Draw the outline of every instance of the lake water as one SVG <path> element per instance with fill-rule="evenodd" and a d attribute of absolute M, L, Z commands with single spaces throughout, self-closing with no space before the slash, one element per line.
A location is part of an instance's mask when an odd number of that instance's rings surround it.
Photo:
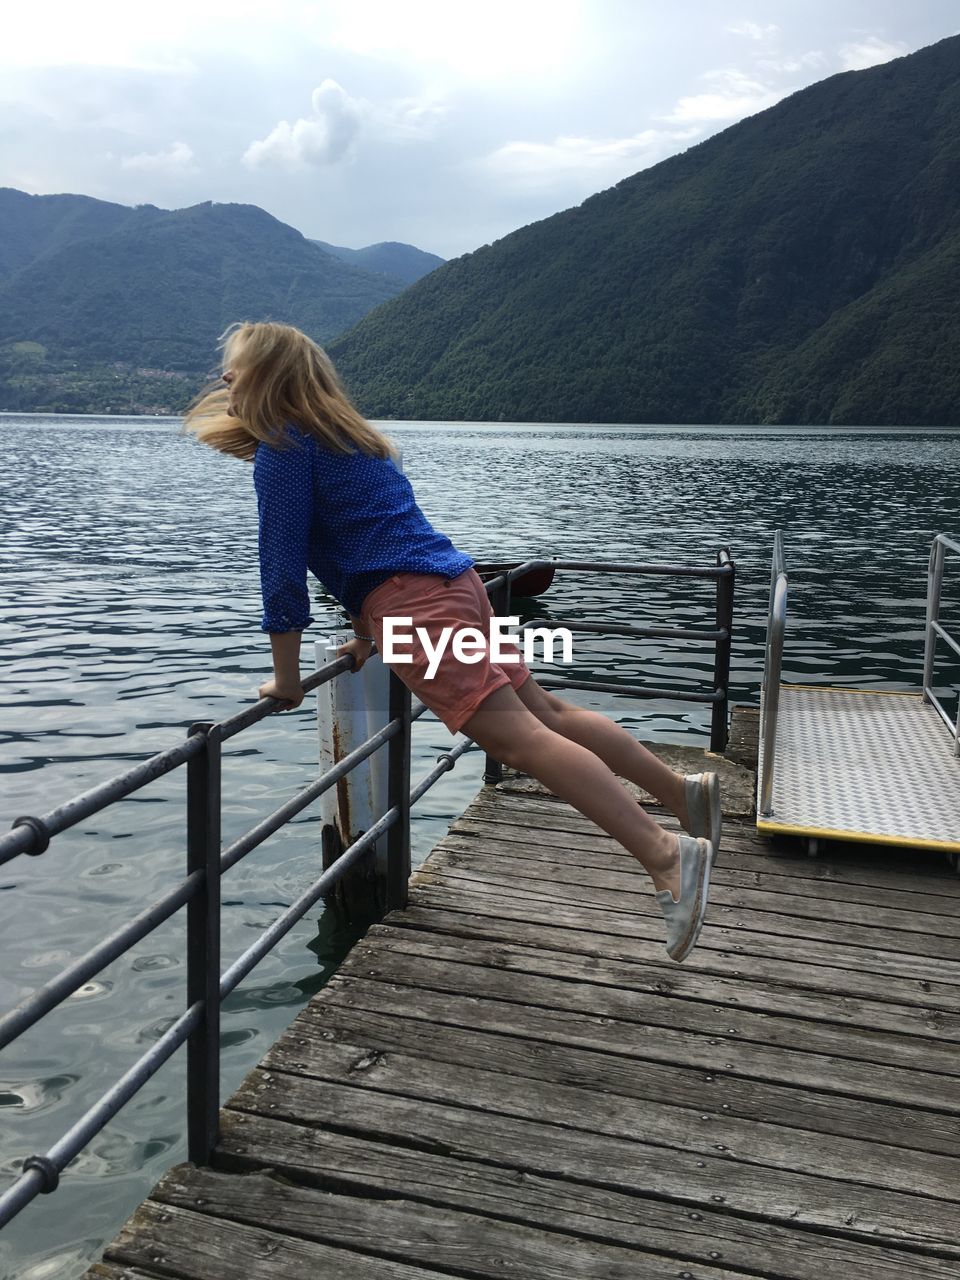
<path fill-rule="evenodd" d="M 960 534 L 960 434 L 943 431 L 701 428 L 389 423 L 421 505 L 433 523 L 476 559 L 568 558 L 710 564 L 724 544 L 737 562 L 732 700 L 757 702 L 773 529 L 782 527 L 791 586 L 785 680 L 908 689 L 920 683 L 928 546 L 938 531 Z M 250 467 L 197 445 L 173 420 L 12 416 L 0 416 L 8 464 L 0 479 L 3 576 L 1 830 L 20 814 L 40 813 L 179 740 L 194 719 L 223 719 L 251 701 L 271 672 L 268 637 L 261 633 L 255 502 Z M 183 770 L 58 837 L 43 858 L 20 858 L 0 869 L 0 1008 L 8 1008 L 181 877 L 184 845 Z M 0 1057 L 0 1185 L 6 1186 L 27 1153 L 46 1150 L 185 1006 L 182 914 L 90 983 Z M 185 1156 L 182 1052 L 128 1105 L 65 1174 L 56 1197 L 40 1197 L 2 1234 L 0 1275 L 21 1280 L 78 1276 L 165 1170 Z M 318 911 L 292 931 L 224 1006 L 223 1092 L 227 1095 L 335 966 L 347 941 Z M 317 739 L 312 697 L 297 712 L 270 718 L 225 746 L 223 838 L 228 843 L 316 774 Z M 224 884 L 224 963 L 241 951 L 317 875 L 319 825 L 311 814 L 290 825 L 230 873 Z M 541 616 L 698 625 L 712 617 L 709 584 L 560 575 L 541 603 Z M 709 649 L 576 636 L 574 669 L 584 678 L 700 683 L 713 671 Z M 564 696 L 611 714 L 643 739 L 706 744 L 709 711 L 704 707 L 574 692 Z M 418 864 L 480 787 L 482 757 L 474 751 L 416 805 L 412 857 Z M 413 778 L 423 776 L 453 739 L 431 716 L 415 724 Z M 312 582 L 315 622 L 304 641 L 303 663 L 310 670 L 311 640 L 341 626 L 335 603 Z M 960 622 L 956 580 L 944 613 Z M 957 689 L 957 670 L 944 666 L 943 691 Z"/>

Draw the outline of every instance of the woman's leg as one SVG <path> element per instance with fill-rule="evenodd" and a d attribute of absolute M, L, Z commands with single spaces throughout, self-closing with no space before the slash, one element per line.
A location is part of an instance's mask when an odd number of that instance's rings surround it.
<path fill-rule="evenodd" d="M 663 829 L 635 802 L 606 763 L 592 750 L 546 726 L 522 701 L 512 686 L 503 686 L 486 697 L 472 717 L 463 725 L 461 730 L 499 761 L 537 778 L 557 796 L 568 802 L 624 846 L 648 871 L 657 890 L 669 888 L 675 896 L 679 894 L 679 838 Z M 519 688 L 521 694 L 532 678 Z"/>
<path fill-rule="evenodd" d="M 627 731 L 606 716 L 562 700 L 540 686 L 531 676 L 517 690 L 518 698 L 540 721 L 555 732 L 586 747 L 602 760 L 612 772 L 634 783 L 652 795 L 678 818 L 684 830 L 688 830 L 689 817 L 683 787 L 683 775 L 677 773 L 641 744 Z"/>

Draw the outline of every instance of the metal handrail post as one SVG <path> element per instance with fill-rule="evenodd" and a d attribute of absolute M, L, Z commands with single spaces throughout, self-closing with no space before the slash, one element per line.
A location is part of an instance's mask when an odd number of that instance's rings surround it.
<path fill-rule="evenodd" d="M 764 666 L 761 681 L 761 701 L 763 692 L 769 682 L 770 646 L 770 629 L 773 613 L 778 566 L 777 543 L 779 536 L 779 529 L 774 533 L 774 544 L 771 565 L 771 576 L 768 600 L 767 623 L 767 630 L 764 649 Z"/>
<path fill-rule="evenodd" d="M 205 873 L 201 891 L 187 903 L 187 1008 L 200 1003 L 203 1017 L 187 1040 L 187 1120 L 189 1160 L 198 1165 L 208 1164 L 218 1134 L 220 1055 L 220 988 L 221 746 L 219 725 L 212 722 L 195 722 L 188 733 L 204 732 L 205 749 L 187 763 L 187 851 L 188 875 L 199 869 Z"/>
<path fill-rule="evenodd" d="M 788 585 L 786 573 L 781 572 L 776 581 L 768 627 L 768 636 L 762 704 L 761 729 L 763 752 L 763 766 L 761 778 L 760 815 L 768 818 L 772 813 L 772 799 L 774 776 L 774 763 L 779 704 L 779 690 L 782 668 L 782 658 Z"/>
<path fill-rule="evenodd" d="M 729 679 L 730 669 L 735 573 L 735 566 L 730 556 L 728 548 L 724 547 L 717 551 L 717 565 L 729 567 L 729 572 L 717 578 L 716 603 L 716 626 L 718 631 L 722 630 L 725 634 L 716 641 L 713 689 L 722 692 L 722 697 L 712 704 L 710 750 L 718 754 L 725 750 L 728 739 Z"/>
<path fill-rule="evenodd" d="M 774 533 L 774 541 L 771 565 L 771 573 L 768 606 L 768 613 L 773 607 L 778 577 L 783 570 L 782 532 L 778 528 Z"/>
<path fill-rule="evenodd" d="M 939 621 L 939 615 L 944 571 L 945 549 L 944 544 L 938 536 L 932 543 L 928 565 L 928 585 L 925 636 L 925 646 L 922 685 L 922 701 L 929 703 L 933 682 L 936 640 L 935 624 Z"/>
<path fill-rule="evenodd" d="M 407 908 L 411 868 L 410 795 L 412 719 L 412 701 L 410 689 L 401 681 L 395 671 L 389 670 L 389 721 L 400 719 L 402 728 L 388 741 L 387 811 L 397 808 L 399 815 L 387 832 L 386 911 Z"/>
<path fill-rule="evenodd" d="M 511 582 L 509 574 L 505 574 L 489 593 L 490 601 L 494 615 L 504 617 L 509 615 L 511 595 Z M 483 778 L 484 784 L 496 784 L 502 781 L 503 773 L 502 763 L 486 752 Z"/>

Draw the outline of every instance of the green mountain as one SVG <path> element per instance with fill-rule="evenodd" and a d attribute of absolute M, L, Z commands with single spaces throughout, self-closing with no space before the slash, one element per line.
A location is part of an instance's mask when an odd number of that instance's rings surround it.
<path fill-rule="evenodd" d="M 11 188 L 0 188 L 0 225 L 3 233 L 0 239 L 0 282 L 5 281 L 18 270 L 45 254 L 54 252 L 77 241 L 107 235 L 141 215 L 136 209 L 79 195 L 58 195 L 35 197 Z M 160 212 L 149 207 L 152 213 Z"/>
<path fill-rule="evenodd" d="M 444 265 L 375 311 L 328 348 L 362 408 L 369 416 L 435 419 L 697 423 L 960 424 L 960 46 L 958 36 L 881 66 L 835 75 L 582 203 Z"/>
<path fill-rule="evenodd" d="M 5 189 L 0 194 L 3 255 L 0 259 L 0 409 L 96 410 L 177 410 L 194 394 L 215 361 L 217 336 L 233 320 L 270 318 L 296 324 L 324 343 L 405 287 L 405 282 L 360 269 L 318 249 L 295 230 L 255 206 L 207 203 L 172 212 L 145 205 L 130 209 L 78 196 L 29 196 Z"/>
<path fill-rule="evenodd" d="M 312 240 L 313 244 L 349 263 L 365 270 L 391 276 L 409 285 L 443 264 L 445 259 L 407 244 L 396 242 L 382 242 L 357 250 L 335 245 L 319 240 Z"/>

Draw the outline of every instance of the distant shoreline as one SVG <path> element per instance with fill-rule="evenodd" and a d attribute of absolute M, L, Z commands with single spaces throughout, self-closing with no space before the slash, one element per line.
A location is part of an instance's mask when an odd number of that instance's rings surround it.
<path fill-rule="evenodd" d="M 382 419 L 370 418 L 373 423 L 388 431 L 400 427 L 428 428 L 444 427 L 488 430 L 494 432 L 520 428 L 526 431 L 581 431 L 700 433 L 723 435 L 769 433 L 779 434 L 812 433 L 826 436 L 847 435 L 919 435 L 934 434 L 951 435 L 960 432 L 960 426 L 924 426 L 789 424 L 708 424 L 565 422 L 503 422 L 487 420 L 448 420 Z M 182 415 L 63 413 L 44 413 L 33 411 L 0 410 L 0 424 L 6 419 L 59 421 L 65 419 L 89 422 L 144 424 L 174 423 L 182 421 Z"/>

